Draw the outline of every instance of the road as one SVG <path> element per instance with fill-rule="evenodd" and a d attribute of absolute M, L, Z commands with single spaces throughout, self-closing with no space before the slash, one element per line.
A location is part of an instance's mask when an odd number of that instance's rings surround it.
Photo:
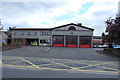
<path fill-rule="evenodd" d="M 105 74 L 104 75 L 102 74 L 86 73 L 87 72 L 72 72 L 60 71 L 46 70 L 38 70 L 34 69 L 36 70 L 32 69 L 22 69 L 18 68 L 20 69 L 12 68 L 3 68 L 3 78 L 118 78 L 118 76 L 117 75 Z"/>
<path fill-rule="evenodd" d="M 4 51 L 2 55 L 5 56 L 12 56 L 27 57 L 32 57 L 47 58 L 52 58 L 65 59 L 69 59 L 84 60 L 90 60 L 105 61 L 118 61 L 118 59 L 113 58 L 105 56 L 102 56 L 94 54 L 95 51 L 100 49 L 90 48 L 70 48 L 54 47 L 49 47 L 49 50 L 48 47 L 24 47 L 19 49 L 14 50 Z"/>
<path fill-rule="evenodd" d="M 118 78 L 118 59 L 102 55 L 98 55 L 98 54 L 94 52 L 101 49 L 87 48 L 89 49 L 83 48 L 70 48 L 52 47 L 23 47 L 21 48 L 13 50 L 5 51 L 4 51 L 2 55 L 3 55 L 3 69 L 3 78 Z"/>

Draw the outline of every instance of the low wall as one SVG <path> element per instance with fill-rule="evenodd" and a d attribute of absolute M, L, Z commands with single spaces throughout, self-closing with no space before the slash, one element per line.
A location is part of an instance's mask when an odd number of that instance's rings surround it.
<path fill-rule="evenodd" d="M 14 49 L 22 47 L 19 45 L 12 44 L 8 45 L 2 46 L 2 51 Z"/>
<path fill-rule="evenodd" d="M 103 53 L 108 54 L 112 54 L 120 57 L 120 48 L 115 48 L 117 49 L 113 48 L 104 48 L 103 51 Z"/>

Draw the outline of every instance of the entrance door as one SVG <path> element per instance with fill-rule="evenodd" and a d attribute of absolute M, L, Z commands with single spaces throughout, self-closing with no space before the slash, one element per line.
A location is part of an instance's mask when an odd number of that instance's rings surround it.
<path fill-rule="evenodd" d="M 77 46 L 78 40 L 78 36 L 70 35 L 68 36 L 66 36 L 66 47 L 79 47 Z"/>

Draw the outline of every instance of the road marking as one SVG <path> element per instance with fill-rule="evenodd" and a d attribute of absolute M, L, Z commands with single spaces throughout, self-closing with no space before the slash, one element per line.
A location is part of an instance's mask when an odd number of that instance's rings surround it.
<path fill-rule="evenodd" d="M 30 64 L 36 68 L 40 68 L 38 66 L 34 64 L 29 61 L 24 59 L 25 58 L 19 57 L 21 59 L 26 62 Z"/>
<path fill-rule="evenodd" d="M 87 61 L 94 62 L 98 62 L 94 60 L 80 60 L 68 59 L 63 59 L 61 60 L 68 61 L 75 62 L 75 63 Z M 1 57 L 4 59 L 4 57 L 9 57 L 9 59 L 14 58 L 12 59 L 17 58 L 19 57 L 17 56 L 5 56 Z M 24 57 L 22 58 L 35 59 L 41 59 L 43 58 L 35 57 L 37 58 L 33 57 Z M 104 62 L 109 62 L 116 63 L 120 63 L 120 62 L 116 61 L 101 61 Z M 58 59 L 48 58 L 47 59 L 56 60 L 60 60 L 62 59 Z M 32 61 L 32 60 L 31 59 L 31 61 Z M 86 63 L 85 62 L 85 64 L 86 64 Z"/>
<path fill-rule="evenodd" d="M 103 61 L 98 61 L 98 62 L 102 63 L 101 64 L 97 64 L 97 61 L 91 61 L 91 60 L 88 61 L 92 62 L 95 62 L 95 65 L 92 65 L 88 63 L 84 63 L 87 62 L 88 60 L 76 60 L 63 59 L 59 59 L 45 58 L 35 58 L 31 57 L 33 58 L 30 57 L 22 57 L 24 58 L 20 57 L 12 57 L 12 61 L 13 59 L 18 60 L 23 60 L 24 63 L 25 62 L 26 62 L 30 64 L 32 66 L 29 66 L 25 65 L 27 66 L 22 65 L 24 66 L 18 65 L 13 65 L 9 64 L 11 65 L 4 64 L 4 63 L 3 61 L 3 66 L 12 67 L 17 67 L 30 68 L 45 69 L 54 70 L 69 71 L 78 71 L 93 72 L 100 72 L 104 73 L 102 72 L 109 73 L 116 73 L 120 72 L 119 70 L 107 67 L 105 66 L 104 68 L 104 65 L 102 66 L 99 65 L 105 64 L 109 64 L 116 63 L 117 65 L 118 62 Z M 101 69 L 102 70 L 95 70 L 87 69 L 89 70 L 78 69 L 81 68 L 83 67 L 78 67 L 76 68 L 77 67 L 72 67 L 65 64 L 63 63 L 65 62 L 66 63 L 67 60 L 67 63 L 76 63 L 85 64 L 89 66 L 82 66 L 84 67 L 82 68 L 93 66 L 95 66 L 108 69 L 113 70 L 117 70 L 115 71 L 106 71 L 108 70 L 105 71 Z M 42 61 L 40 60 L 45 61 L 51 62 L 49 63 L 51 64 L 46 64 L 36 65 L 33 63 L 29 61 L 33 61 L 36 59 L 39 59 L 36 61 Z M 57 64 L 61 66 L 62 64 L 62 66 L 70 68 L 71 69 L 61 69 L 58 67 L 54 68 L 50 68 L 50 67 L 46 65 L 56 65 L 54 64 L 58 65 Z M 7 60 L 8 58 L 8 64 L 9 62 L 9 58 L 11 61 L 11 57 L 7 57 L 6 55 Z M 62 62 L 58 62 L 53 60 L 57 60 L 60 61 L 58 60 L 64 61 Z M 42 66 L 46 66 L 47 67 L 42 67 Z M 18 62 L 22 62 L 22 61 L 18 61 Z M 5 59 L 4 57 L 3 59 Z M 31 59 L 35 59 L 33 60 Z"/>
<path fill-rule="evenodd" d="M 10 67 L 17 67 L 22 68 L 20 67 L 25 68 L 36 68 L 32 66 L 26 66 L 14 65 L 8 65 L 4 64 L 1 66 Z"/>
<path fill-rule="evenodd" d="M 4 64 L 7 63 L 15 63 L 24 62 L 22 61 L 13 61 L 11 62 L 7 61 L 9 62 L 4 62 Z"/>
<path fill-rule="evenodd" d="M 43 51 L 47 51 L 51 48 L 47 47 L 48 48 Z"/>
<path fill-rule="evenodd" d="M 43 58 L 41 59 L 48 61 L 49 61 L 53 63 L 58 64 L 69 68 L 73 68 L 75 67 L 68 66 L 64 64 L 60 63 L 50 60 Z"/>
<path fill-rule="evenodd" d="M 39 66 L 43 66 L 52 65 L 54 64 L 44 64 L 40 65 L 36 65 Z"/>
<path fill-rule="evenodd" d="M 119 75 L 120 74 L 120 70 L 118 70 Z"/>
<path fill-rule="evenodd" d="M 71 71 L 84 72 L 92 72 L 105 73 L 113 73 L 118 75 L 118 72 L 112 71 L 103 71 L 93 70 L 95 71 L 91 70 L 82 70 L 70 69 L 63 69 L 51 68 L 47 68 L 39 67 L 39 69 L 54 70 L 65 71 Z M 36 67 L 30 66 L 24 66 L 12 65 L 3 65 L 1 66 L 8 67 L 13 67 L 26 68 L 34 68 Z"/>
<path fill-rule="evenodd" d="M 89 66 L 78 67 L 73 69 L 85 68 L 89 67 L 96 66 L 104 64 L 110 64 L 114 62 L 108 62 L 106 63 L 98 64 L 94 65 L 86 64 Z M 102 67 L 102 66 L 101 65 L 101 67 Z"/>
<path fill-rule="evenodd" d="M 97 65 L 97 67 L 105 68 L 108 69 L 118 71 L 118 69 L 111 68 L 102 66 Z"/>

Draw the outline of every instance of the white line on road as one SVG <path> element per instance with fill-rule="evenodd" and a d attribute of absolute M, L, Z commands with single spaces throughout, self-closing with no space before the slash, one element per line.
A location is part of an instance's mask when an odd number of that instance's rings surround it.
<path fill-rule="evenodd" d="M 47 47 L 48 48 L 43 51 L 47 51 L 51 48 Z"/>

